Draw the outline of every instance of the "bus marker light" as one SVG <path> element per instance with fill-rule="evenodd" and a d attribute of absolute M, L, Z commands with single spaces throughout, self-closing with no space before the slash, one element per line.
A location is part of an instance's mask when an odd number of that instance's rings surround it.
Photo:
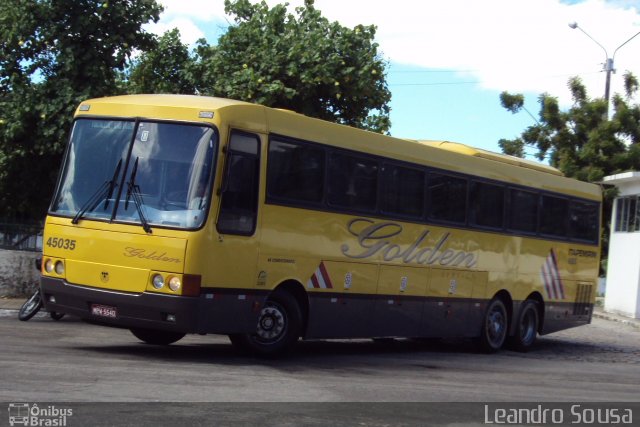
<path fill-rule="evenodd" d="M 166 321 L 175 323 L 176 322 L 176 318 L 175 314 L 167 314 L 166 317 Z"/>
<path fill-rule="evenodd" d="M 212 119 L 214 116 L 214 112 L 208 111 L 201 111 L 198 116 L 199 118 Z"/>
<path fill-rule="evenodd" d="M 65 274 L 64 273 L 64 263 L 61 261 L 57 261 L 55 264 L 55 270 L 56 274 L 61 275 Z"/>
<path fill-rule="evenodd" d="M 155 274 L 152 279 L 152 284 L 155 289 L 161 289 L 164 285 L 164 278 L 159 274 Z"/>
<path fill-rule="evenodd" d="M 56 299 L 54 295 L 50 295 L 48 299 L 48 300 L 50 303 L 54 303 L 54 304 L 56 303 Z"/>
<path fill-rule="evenodd" d="M 169 288 L 173 291 L 175 292 L 179 290 L 181 286 L 181 282 L 179 277 L 174 276 L 170 278 L 169 283 Z"/>

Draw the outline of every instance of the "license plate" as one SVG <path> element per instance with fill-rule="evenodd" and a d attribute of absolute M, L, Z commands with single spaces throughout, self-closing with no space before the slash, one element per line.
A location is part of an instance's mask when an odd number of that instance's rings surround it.
<path fill-rule="evenodd" d="M 95 316 L 111 318 L 117 318 L 117 308 L 115 307 L 108 306 L 96 304 L 91 304 L 91 314 Z"/>

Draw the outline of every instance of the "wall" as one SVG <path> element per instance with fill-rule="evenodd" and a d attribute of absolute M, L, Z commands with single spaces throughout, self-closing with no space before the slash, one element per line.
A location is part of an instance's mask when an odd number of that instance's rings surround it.
<path fill-rule="evenodd" d="M 0 297 L 19 297 L 26 296 L 32 293 L 38 285 L 40 274 L 36 268 L 34 263 L 36 258 L 41 257 L 41 253 L 37 252 L 8 250 L 0 249 Z"/>
<path fill-rule="evenodd" d="M 640 232 L 614 232 L 617 204 L 616 202 L 611 218 L 612 228 L 609 246 L 605 301 L 604 307 L 605 311 L 623 315 L 634 318 L 640 318 Z M 640 195 L 640 172 L 628 172 L 604 178 L 605 183 L 616 185 L 619 191 L 619 197 Z"/>

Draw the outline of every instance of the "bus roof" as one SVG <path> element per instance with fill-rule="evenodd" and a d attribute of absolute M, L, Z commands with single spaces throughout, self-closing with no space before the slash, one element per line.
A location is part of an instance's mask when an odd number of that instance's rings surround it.
<path fill-rule="evenodd" d="M 417 140 L 416 142 L 430 146 L 466 155 L 492 160 L 548 173 L 560 176 L 565 176 L 561 171 L 551 166 L 505 154 L 501 154 L 473 147 L 459 143 L 447 141 Z"/>

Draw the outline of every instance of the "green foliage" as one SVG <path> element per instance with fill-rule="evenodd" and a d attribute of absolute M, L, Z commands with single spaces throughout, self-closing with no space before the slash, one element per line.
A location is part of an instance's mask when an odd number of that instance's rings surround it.
<path fill-rule="evenodd" d="M 254 102 L 269 106 L 288 109 L 310 116 L 385 133 L 390 127 L 388 102 L 391 96 L 386 84 L 385 73 L 386 63 L 381 59 L 374 41 L 376 27 L 359 25 L 353 29 L 346 28 L 335 22 L 329 22 L 314 6 L 313 0 L 306 0 L 303 7 L 296 8 L 295 15 L 287 12 L 286 5 L 278 5 L 270 9 L 264 1 L 253 5 L 247 0 L 225 0 L 225 12 L 235 16 L 235 22 L 214 47 L 201 40 L 197 48 L 198 88 L 199 93 Z"/>
<path fill-rule="evenodd" d="M 117 90 L 117 73 L 124 69 L 133 49 L 148 50 L 155 46 L 154 37 L 141 31 L 142 24 L 158 20 L 161 9 L 154 0 L 122 0 L 113 5 L 106 1 L 82 0 L 4 0 L 0 12 L 0 218 L 40 219 L 44 216 L 67 139 L 74 109 L 83 99 L 114 94 Z"/>
<path fill-rule="evenodd" d="M 177 28 L 167 32 L 158 39 L 157 48 L 142 53 L 140 57 L 135 60 L 128 75 L 128 80 L 125 84 L 126 91 L 130 93 L 163 93 L 194 94 L 196 90 L 195 78 L 191 72 L 194 65 L 194 59 L 190 56 L 188 46 L 182 43 L 180 39 L 180 33 Z"/>
<path fill-rule="evenodd" d="M 283 4 L 270 9 L 264 2 L 254 5 L 247 0 L 225 1 L 225 9 L 236 21 L 214 47 L 202 39 L 193 53 L 181 42 L 178 30 L 172 30 L 158 38 L 141 30 L 144 23 L 157 22 L 162 9 L 155 0 L 4 0 L 0 9 L 0 219 L 42 219 L 46 211 L 68 136 L 74 110 L 84 99 L 124 93 L 197 93 L 234 98 L 292 110 L 315 117 L 382 132 L 388 131 L 390 94 L 385 80 L 386 64 L 379 55 L 373 26 L 359 26 L 349 29 L 323 18 L 311 0 L 291 14 Z M 131 55 L 134 50 L 141 53 L 132 62 Z"/>
<path fill-rule="evenodd" d="M 609 119 L 606 101 L 601 98 L 592 99 L 588 97 L 585 86 L 578 77 L 569 79 L 568 86 L 572 94 L 573 106 L 566 111 L 561 111 L 557 98 L 543 93 L 538 99 L 540 106 L 539 121 L 523 131 L 520 137 L 513 140 L 500 140 L 499 144 L 505 153 L 522 157 L 526 146 L 537 149 L 537 157 L 541 160 L 547 158 L 552 166 L 559 168 L 567 176 L 589 182 L 600 182 L 606 176 L 626 171 L 640 169 L 640 104 L 629 104 L 639 87 L 637 77 L 628 72 L 624 75 L 625 97 L 617 94 L 612 98 L 613 114 Z M 603 241 L 603 254 L 608 248 L 608 221 L 610 217 L 615 193 L 615 189 L 605 189 L 604 194 L 603 221 L 606 225 Z M 502 106 L 513 113 L 517 112 L 523 105 L 524 97 L 503 92 L 500 97 Z"/>

